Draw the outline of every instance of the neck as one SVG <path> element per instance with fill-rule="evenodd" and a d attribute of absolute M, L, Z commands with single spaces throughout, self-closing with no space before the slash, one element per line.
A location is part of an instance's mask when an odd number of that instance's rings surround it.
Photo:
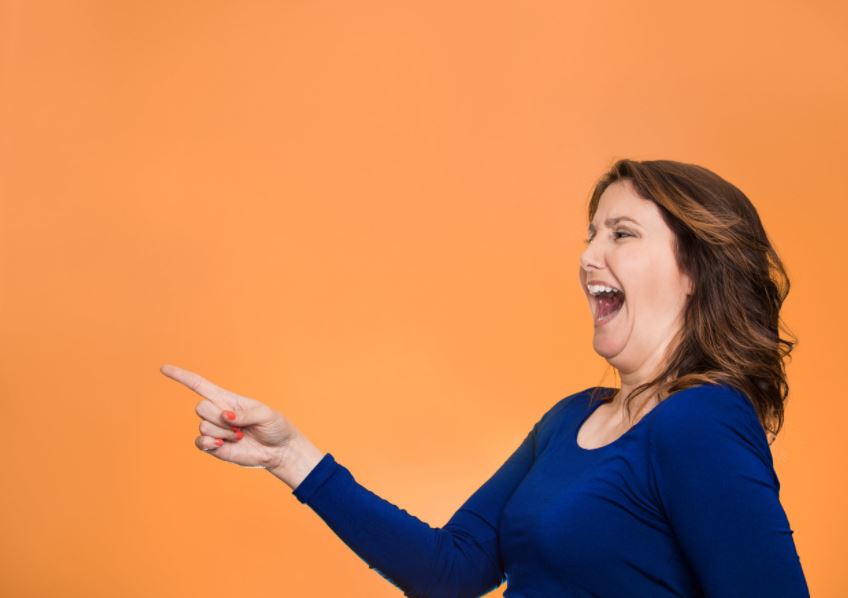
<path fill-rule="evenodd" d="M 621 382 L 620 388 L 610 402 L 610 406 L 613 410 L 622 413 L 623 418 L 625 411 L 625 399 L 635 388 L 652 380 L 658 375 L 660 371 L 657 366 L 649 371 L 650 375 L 638 372 L 620 372 Z M 630 413 L 632 417 L 637 418 L 644 410 L 649 409 L 657 404 L 658 392 L 653 388 L 642 392 L 631 400 L 630 405 Z"/>
<path fill-rule="evenodd" d="M 611 403 L 614 408 L 623 410 L 625 397 L 637 387 L 654 379 L 667 365 L 665 358 L 674 336 L 668 335 L 665 340 L 652 350 L 647 351 L 647 357 L 639 364 L 628 366 L 612 363 L 617 369 L 621 380 L 620 390 L 613 398 Z M 634 398 L 632 405 L 631 413 L 638 413 L 644 407 L 656 403 L 656 392 L 645 392 Z"/>

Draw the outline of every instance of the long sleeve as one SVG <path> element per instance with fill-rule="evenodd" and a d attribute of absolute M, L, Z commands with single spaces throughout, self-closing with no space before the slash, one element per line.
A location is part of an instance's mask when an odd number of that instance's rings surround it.
<path fill-rule="evenodd" d="M 809 597 L 809 592 L 787 518 L 779 500 L 779 481 L 774 470 L 770 449 L 753 407 L 745 395 L 728 386 L 705 387 L 671 399 L 668 405 L 663 405 L 651 422 L 650 439 L 650 458 L 657 495 L 675 536 L 706 597 Z"/>
<path fill-rule="evenodd" d="M 468 499 L 442 528 L 434 528 L 367 489 L 357 482 L 348 469 L 336 462 L 332 454 L 328 453 L 292 493 L 303 503 L 308 504 L 351 549 L 371 567 L 410 596 L 478 596 L 499 586 L 505 578 L 498 550 L 498 520 L 503 507 L 533 464 L 537 423 L 521 444 L 493 476 Z"/>

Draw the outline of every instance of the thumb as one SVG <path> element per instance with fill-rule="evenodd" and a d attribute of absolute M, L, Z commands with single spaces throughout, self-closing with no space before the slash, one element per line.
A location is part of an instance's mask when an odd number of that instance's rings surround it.
<path fill-rule="evenodd" d="M 267 419 L 269 414 L 270 409 L 265 405 L 258 405 L 241 409 L 224 410 L 222 413 L 223 420 L 229 425 L 243 427 L 261 423 Z"/>

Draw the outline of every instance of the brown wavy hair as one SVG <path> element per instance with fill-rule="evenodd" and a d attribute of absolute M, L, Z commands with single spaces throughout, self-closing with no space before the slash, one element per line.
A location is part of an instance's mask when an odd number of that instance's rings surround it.
<path fill-rule="evenodd" d="M 602 193 L 612 183 L 628 178 L 638 195 L 655 203 L 674 236 L 673 246 L 679 268 L 691 278 L 695 286 L 685 305 L 684 324 L 670 344 L 664 360 L 665 368 L 653 379 L 634 388 L 623 401 L 629 418 L 631 402 L 645 391 L 663 400 L 672 393 L 701 384 L 726 384 L 744 393 L 752 403 L 771 445 L 783 425 L 785 402 L 789 393 L 784 362 L 799 340 L 786 328 L 778 314 L 790 288 L 790 282 L 782 262 L 764 230 L 757 211 L 742 190 L 702 166 L 667 160 L 636 161 L 621 158 L 596 182 L 588 207 L 589 222 L 593 219 Z M 781 338 L 781 332 L 786 332 L 790 338 Z"/>

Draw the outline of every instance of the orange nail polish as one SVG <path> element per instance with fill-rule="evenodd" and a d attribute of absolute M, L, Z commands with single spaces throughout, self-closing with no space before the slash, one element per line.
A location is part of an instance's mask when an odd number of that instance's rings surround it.
<path fill-rule="evenodd" d="M 238 430 L 236 433 L 236 438 L 237 440 L 241 440 L 243 438 L 244 434 L 241 430 Z"/>
<path fill-rule="evenodd" d="M 215 443 L 217 446 L 222 446 L 224 442 L 222 439 L 217 439 L 216 438 Z"/>
<path fill-rule="evenodd" d="M 223 413 L 226 418 L 230 420 L 234 420 L 236 416 L 235 415 L 232 411 L 224 411 L 224 413 Z"/>

